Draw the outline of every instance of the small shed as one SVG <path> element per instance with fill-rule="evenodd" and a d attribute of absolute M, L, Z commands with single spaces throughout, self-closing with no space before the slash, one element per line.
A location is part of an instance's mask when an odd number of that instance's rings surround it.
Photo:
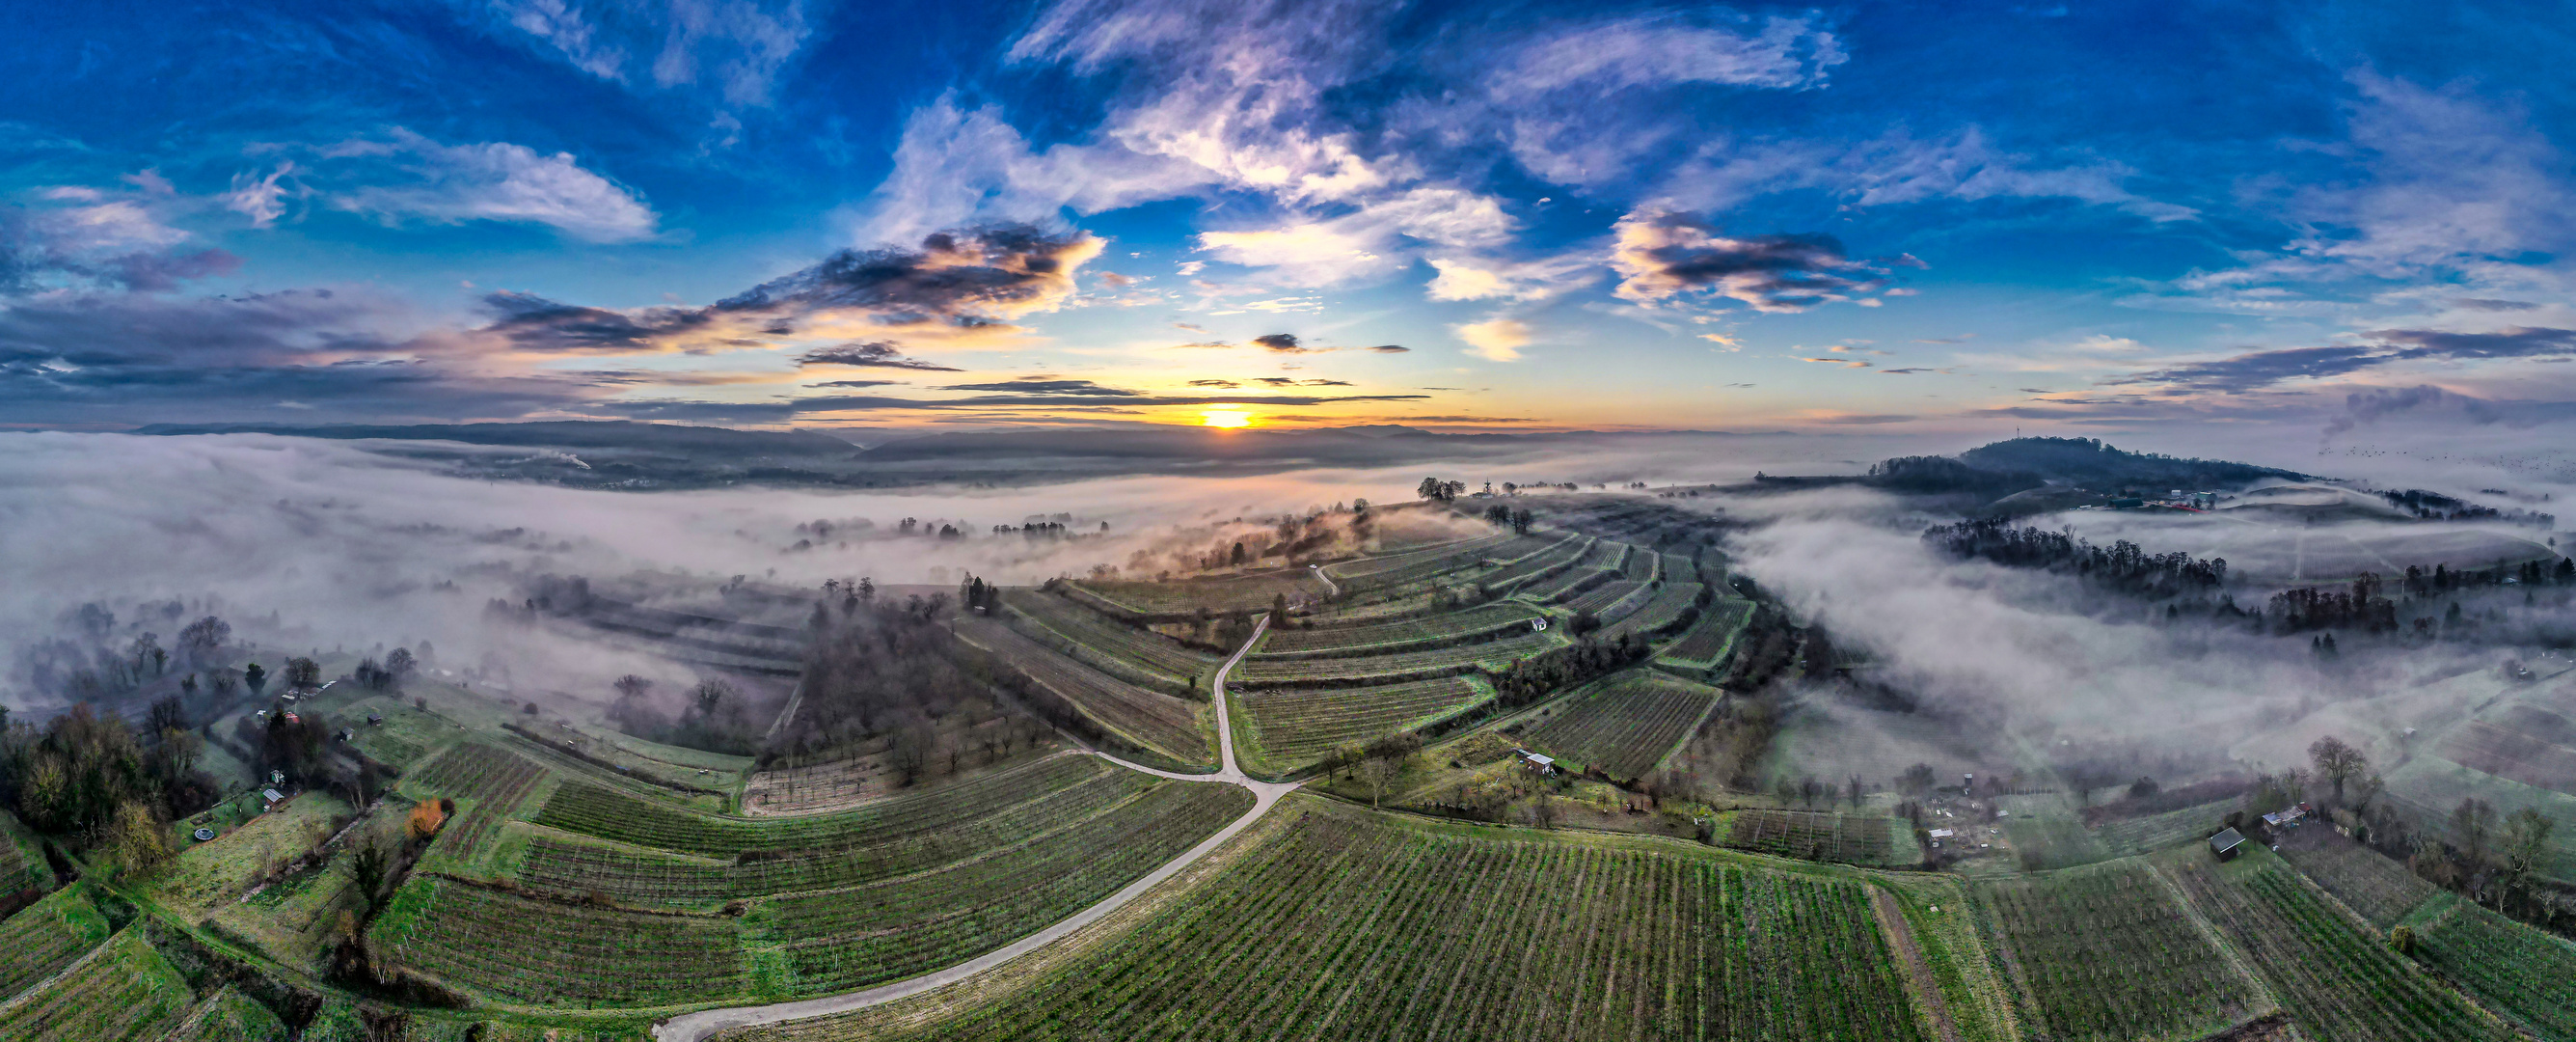
<path fill-rule="evenodd" d="M 1524 749 L 1514 750 L 1522 757 L 1524 766 L 1536 773 L 1543 774 L 1552 774 L 1556 771 L 1554 758 Z"/>
<path fill-rule="evenodd" d="M 272 808 L 287 798 L 275 788 L 262 789 L 262 795 L 265 805 Z"/>
<path fill-rule="evenodd" d="M 2210 838 L 2209 843 L 2214 856 L 2220 861 L 2231 860 L 2245 841 L 2243 836 L 2234 828 L 2226 828 Z"/>

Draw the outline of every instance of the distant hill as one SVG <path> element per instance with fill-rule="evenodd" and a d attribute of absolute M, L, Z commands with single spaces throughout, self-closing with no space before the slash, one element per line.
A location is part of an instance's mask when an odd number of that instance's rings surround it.
<path fill-rule="evenodd" d="M 1890 458 L 1871 467 L 1866 483 L 1891 490 L 1921 494 L 1967 494 L 1985 500 L 2005 514 L 2057 509 L 2127 490 L 2156 493 L 2179 489 L 2196 491 L 2239 486 L 2266 479 L 2308 480 L 2306 474 L 2230 461 L 2190 459 L 2121 450 L 2091 438 L 2026 437 L 1993 443 L 1963 452 L 1956 457 L 1924 456 Z"/>
<path fill-rule="evenodd" d="M 248 433 L 341 440 L 429 440 L 500 446 L 674 452 L 724 452 L 759 455 L 848 456 L 860 451 L 856 444 L 826 435 L 802 431 L 776 432 L 624 421 L 539 421 L 503 423 L 400 425 L 339 424 L 306 426 L 263 424 L 151 425 L 134 433 L 163 436 Z"/>

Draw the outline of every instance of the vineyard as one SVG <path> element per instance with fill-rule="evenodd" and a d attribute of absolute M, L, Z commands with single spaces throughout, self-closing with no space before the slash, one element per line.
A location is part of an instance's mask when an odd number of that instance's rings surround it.
<path fill-rule="evenodd" d="M 458 813 L 440 832 L 437 844 L 440 854 L 458 864 L 473 865 L 496 840 L 506 822 L 546 773 L 543 767 L 514 752 L 476 741 L 454 746 L 404 780 L 405 787 L 459 800 Z"/>
<path fill-rule="evenodd" d="M 1725 846 L 1802 859 L 1860 865 L 1888 865 L 1895 859 L 1892 829 L 1898 827 L 1895 820 L 1883 816 L 1762 809 L 1750 809 L 1733 812 L 1723 842 Z"/>
<path fill-rule="evenodd" d="M 734 918 L 717 915 L 649 913 L 532 898 L 434 875 L 414 875 L 370 929 L 367 937 L 380 962 L 411 968 L 450 985 L 525 1004 L 568 1007 L 668 1005 L 729 997 L 743 992 L 745 970 Z"/>
<path fill-rule="evenodd" d="M 15 817 L 0 809 L 0 894 L 8 894 L 31 888 L 43 889 L 51 886 L 52 876 L 41 855 L 34 852 L 32 839 Z"/>
<path fill-rule="evenodd" d="M 2442 891 L 2397 862 L 2320 826 L 2291 829 L 2279 841 L 2279 854 L 2304 875 L 2381 929 L 2392 927 Z"/>
<path fill-rule="evenodd" d="M 1469 673 L 1488 663 L 1498 666 L 1560 646 L 1562 641 L 1553 631 L 1532 633 L 1481 643 L 1424 651 L 1364 657 L 1334 658 L 1246 659 L 1234 668 L 1228 683 L 1248 688 L 1293 685 L 1377 683 Z"/>
<path fill-rule="evenodd" d="M 1735 641 L 1751 618 L 1755 606 L 1753 602 L 1721 596 L 1706 607 L 1696 622 L 1674 643 L 1659 656 L 1658 661 L 1694 671 L 1712 670 L 1724 664 L 1732 652 Z"/>
<path fill-rule="evenodd" d="M 1660 570 L 1664 556 L 1642 547 L 1635 547 L 1621 566 L 1626 580 L 1642 583 L 1649 583 L 1664 577 Z"/>
<path fill-rule="evenodd" d="M 1568 601 L 1565 607 L 1577 613 L 1588 612 L 1605 622 L 1617 621 L 1642 605 L 1653 592 L 1646 583 L 1629 580 L 1621 580 L 1603 584 Z"/>
<path fill-rule="evenodd" d="M 489 889 L 446 877 L 425 876 L 406 888 L 370 936 L 387 957 L 454 985 L 514 1001 L 543 1005 L 652 1006 L 723 999 L 754 992 L 773 997 L 821 994 L 911 976 L 971 958 L 1075 913 L 1176 856 L 1249 809 L 1252 797 L 1235 786 L 1165 780 L 1113 768 L 1093 757 L 1060 757 L 1104 772 L 960 825 L 944 826 L 921 806 L 873 819 L 852 815 L 841 847 L 798 851 L 794 857 L 742 856 L 729 863 L 540 838 L 531 844 L 525 882 L 585 894 L 579 901 Z M 723 911 L 645 912 L 630 905 L 706 903 L 733 900 Z M 659 832 L 675 843 L 708 839 L 709 834 L 664 824 Z M 939 809 L 973 805 L 927 800 Z M 754 985 L 750 966 L 767 967 Z"/>
<path fill-rule="evenodd" d="M 694 812 L 620 792 L 582 784 L 565 784 L 546 800 L 533 820 L 539 825 L 632 845 L 729 860 L 751 851 L 828 850 L 854 845 L 860 836 L 875 844 L 911 835 L 929 833 L 1112 775 L 1126 773 L 1095 757 L 1066 754 L 838 814 L 788 818 L 739 819 Z"/>
<path fill-rule="evenodd" d="M 1051 650 L 1008 627 L 983 620 L 959 620 L 959 635 L 1005 660 L 1034 683 L 1056 694 L 1103 728 L 1182 764 L 1212 764 L 1215 759 L 1210 737 L 1200 721 L 1198 704 L 1131 685 Z"/>
<path fill-rule="evenodd" d="M 2067 1041 L 2202 1037 L 2266 1011 L 2261 993 L 2197 927 L 2148 867 L 2131 862 L 1976 884 L 1971 888 L 1995 935 L 2001 956 L 2029 1006 L 2027 1021 L 2045 1028 L 2045 1037 Z"/>
<path fill-rule="evenodd" d="M 1706 588 L 1696 582 L 1675 582 L 1668 578 L 1640 608 L 1607 626 L 1600 632 L 1599 639 L 1611 643 L 1624 636 L 1649 637 L 1659 635 L 1679 624 L 1692 609 Z"/>
<path fill-rule="evenodd" d="M 1488 559 L 1510 560 L 1544 547 L 1547 542 L 1534 538 L 1496 535 L 1445 545 L 1416 553 L 1360 559 L 1327 566 L 1324 571 L 1345 590 L 1354 592 L 1385 589 L 1422 581 L 1475 566 Z"/>
<path fill-rule="evenodd" d="M 0 922 L 0 1000 L 14 995 L 64 968 L 110 936 L 109 924 L 87 900 L 85 887 L 77 885 L 55 892 Z"/>
<path fill-rule="evenodd" d="M 227 984 L 197 1004 L 161 1042 L 285 1042 L 290 1036 L 288 1029 L 275 1013 Z"/>
<path fill-rule="evenodd" d="M 855 829 L 830 837 L 817 837 L 790 849 L 743 853 L 731 863 L 563 840 L 545 834 L 533 838 L 519 874 L 522 881 L 578 894 L 594 889 L 630 903 L 707 904 L 729 899 L 856 885 L 951 865 L 1088 820 L 1161 783 L 1149 776 L 1119 769 L 1102 773 L 1027 801 L 978 816 L 959 815 L 948 826 L 923 829 Z"/>
<path fill-rule="evenodd" d="M 1162 583 L 1144 582 L 1088 581 L 1067 584 L 1068 588 L 1093 596 L 1115 608 L 1146 616 L 1176 617 L 1190 615 L 1203 608 L 1219 613 L 1260 611 L 1272 608 L 1275 597 L 1284 596 L 1292 601 L 1320 599 L 1328 590 L 1306 568 L 1301 567 L 1272 573 L 1213 579 L 1197 579 Z"/>
<path fill-rule="evenodd" d="M 783 987 L 796 994 L 815 994 L 856 988 L 928 972 L 981 954 L 1078 912 L 1177 856 L 1252 807 L 1252 796 L 1240 787 L 1212 783 L 1164 781 L 1132 803 L 1033 842 L 933 872 L 859 889 L 784 897 L 758 906 L 752 918 L 758 942 L 778 945 L 789 973 Z"/>
<path fill-rule="evenodd" d="M 1004 594 L 1004 604 L 1025 620 L 1021 625 L 1036 627 L 1035 631 L 1022 630 L 1034 639 L 1127 680 L 1171 694 L 1187 695 L 1197 688 L 1197 677 L 1215 661 L 1166 637 L 1119 622 L 1050 593 L 1014 590 Z"/>
<path fill-rule="evenodd" d="M 1552 838 L 1501 841 L 1442 826 L 1395 822 L 1300 798 L 1281 808 L 1291 819 L 1208 883 L 1157 911 L 1134 932 L 1006 993 L 983 993 L 953 1015 L 932 1020 L 905 1004 L 724 1034 L 726 1040 L 922 1039 L 1039 1040 L 1226 1038 L 1255 1042 L 1294 1039 L 1796 1039 L 1916 1042 L 1924 1038 L 1859 883 L 1739 867 L 1683 847 L 1666 851 Z"/>
<path fill-rule="evenodd" d="M 184 978 L 134 929 L 127 929 L 95 948 L 36 991 L 29 992 L 0 1005 L 0 1038 L 101 1042 L 159 1040 L 196 1001 Z"/>
<path fill-rule="evenodd" d="M 1569 568 L 1582 557 L 1591 543 L 1585 536 L 1571 535 L 1550 548 L 1523 558 L 1483 578 L 1481 582 L 1488 589 L 1501 591 L 1554 574 L 1559 570 Z"/>
<path fill-rule="evenodd" d="M 2417 956 L 2546 1039 L 2562 1040 L 2576 1038 L 2576 945 L 2467 902 L 2454 902 L 2437 918 L 2417 930 Z"/>
<path fill-rule="evenodd" d="M 1578 565 L 1551 577 L 1536 581 L 1517 591 L 1517 595 L 1539 603 L 1553 604 L 1569 600 L 1598 584 L 1614 580 L 1619 574 L 1616 570 Z"/>
<path fill-rule="evenodd" d="M 1408 730 L 1467 709 L 1491 697 L 1486 690 L 1465 678 L 1451 677 L 1374 687 L 1272 690 L 1238 696 L 1235 709 L 1249 720 L 1250 747 L 1240 751 L 1278 771 L 1294 770 L 1324 757 L 1343 745 L 1367 742 L 1386 735 Z"/>
<path fill-rule="evenodd" d="M 1650 772 L 1715 706 L 1721 694 L 1714 689 L 1641 672 L 1609 680 L 1560 704 L 1553 715 L 1531 726 L 1522 736 L 1527 744 L 1618 779 L 1636 779 Z"/>
<path fill-rule="evenodd" d="M 2252 965 L 2312 1042 L 2504 1042 L 2517 1036 L 2432 979 L 2333 908 L 2268 851 L 2256 850 L 2227 865 L 2216 864 L 2201 850 L 2188 848 L 2157 860 L 2206 918 L 2247 955 Z"/>
<path fill-rule="evenodd" d="M 1496 603 L 1428 617 L 1360 626 L 1304 628 L 1272 628 L 1254 653 L 1253 658 L 1326 657 L 1381 653 L 1422 646 L 1469 642 L 1495 634 L 1529 630 L 1531 621 L 1542 616 L 1523 605 Z"/>

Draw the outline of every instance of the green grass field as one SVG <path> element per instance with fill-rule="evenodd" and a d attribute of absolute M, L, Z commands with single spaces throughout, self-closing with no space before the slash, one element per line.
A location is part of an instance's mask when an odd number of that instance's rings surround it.
<path fill-rule="evenodd" d="M 2115 857 L 2149 853 L 2203 838 L 2221 827 L 2227 813 L 2242 808 L 2240 799 L 2230 798 L 2188 808 L 2109 822 L 2093 830 L 2095 842 L 2107 853 Z"/>
<path fill-rule="evenodd" d="M 167 1036 L 161 1042 L 286 1042 L 290 1036 L 289 1028 L 274 1012 L 227 985 L 197 1004 Z"/>
<path fill-rule="evenodd" d="M 1230 1038 L 1253 1042 L 1293 1039 L 1835 1039 L 1859 1042 L 1925 1039 L 1858 881 L 1837 876 L 1773 871 L 1692 845 L 1612 841 L 1558 834 L 1504 833 L 1388 818 L 1297 796 L 1225 870 L 1145 916 L 1133 933 L 1102 942 L 1008 991 L 971 988 L 851 1014 L 726 1033 L 725 1040 L 853 1039 L 1026 1040 Z"/>

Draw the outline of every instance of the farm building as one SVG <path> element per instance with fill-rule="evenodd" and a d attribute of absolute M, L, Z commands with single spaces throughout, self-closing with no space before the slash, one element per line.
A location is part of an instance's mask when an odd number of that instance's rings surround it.
<path fill-rule="evenodd" d="M 2223 861 L 2232 859 L 2244 842 L 2244 838 L 2235 828 L 2228 828 L 2211 837 L 2209 841 L 2212 852 L 2218 859 Z"/>
<path fill-rule="evenodd" d="M 1535 773 L 1544 774 L 1553 774 L 1556 770 L 1554 758 L 1525 749 L 1514 750 L 1522 759 L 1524 766 Z"/>
<path fill-rule="evenodd" d="M 2314 811 L 2312 805 L 2304 802 L 2276 812 L 2264 814 L 2261 819 L 2271 828 L 2279 828 L 2295 824 Z"/>

